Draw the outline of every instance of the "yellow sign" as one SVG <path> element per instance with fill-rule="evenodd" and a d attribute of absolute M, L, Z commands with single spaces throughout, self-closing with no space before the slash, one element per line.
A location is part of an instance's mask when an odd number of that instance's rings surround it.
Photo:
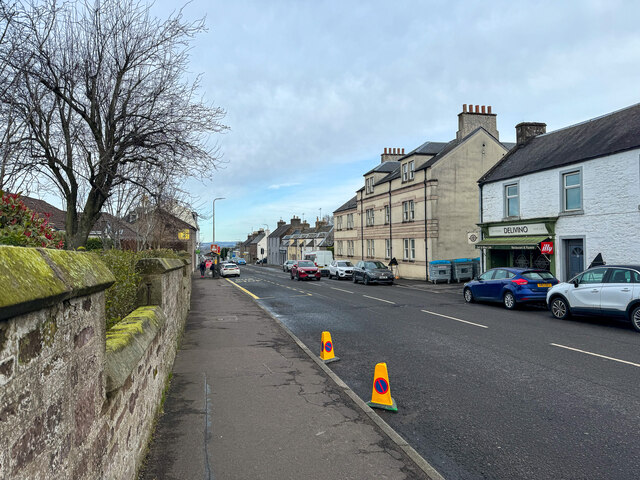
<path fill-rule="evenodd" d="M 321 351 L 320 358 L 324 363 L 328 363 L 333 362 L 339 360 L 339 358 L 335 356 L 333 344 L 331 340 L 330 332 L 326 331 L 323 331 L 321 337 Z"/>
<path fill-rule="evenodd" d="M 178 234 L 178 238 L 181 240 L 189 240 L 190 236 L 190 233 L 188 229 L 181 231 Z"/>
<path fill-rule="evenodd" d="M 370 407 L 383 409 L 395 412 L 397 412 L 397 406 L 395 400 L 391 397 L 388 373 L 386 363 L 378 363 L 375 367 L 373 388 L 372 393 L 372 400 L 366 404 L 370 406 Z"/>

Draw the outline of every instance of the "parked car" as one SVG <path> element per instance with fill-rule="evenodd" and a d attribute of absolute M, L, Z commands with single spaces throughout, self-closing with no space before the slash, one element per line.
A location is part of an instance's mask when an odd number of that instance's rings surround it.
<path fill-rule="evenodd" d="M 295 262 L 295 260 L 288 260 L 284 262 L 283 267 L 283 271 L 286 272 L 290 271 L 291 268 Z"/>
<path fill-rule="evenodd" d="M 359 261 L 353 269 L 352 276 L 353 283 L 356 283 L 361 280 L 365 285 L 372 283 L 384 283 L 389 285 L 393 285 L 394 278 L 393 274 L 386 265 L 379 261 Z"/>
<path fill-rule="evenodd" d="M 333 259 L 333 255 L 331 251 L 321 250 L 323 251 L 318 251 L 306 252 L 304 255 L 304 259 L 313 261 L 315 265 L 319 268 L 322 276 L 329 276 L 329 265 Z"/>
<path fill-rule="evenodd" d="M 220 273 L 222 277 L 233 276 L 240 276 L 240 270 L 238 266 L 234 263 L 229 262 L 225 262 L 220 265 Z"/>
<path fill-rule="evenodd" d="M 508 267 L 490 269 L 464 285 L 463 292 L 465 301 L 470 303 L 476 300 L 495 302 L 501 302 L 508 309 L 513 309 L 523 303 L 541 303 L 545 301 L 548 290 L 559 282 L 551 272 L 545 270 Z"/>
<path fill-rule="evenodd" d="M 263 259 L 257 259 L 255 263 L 256 265 L 265 264 L 267 263 L 266 258 L 261 258 Z"/>
<path fill-rule="evenodd" d="M 573 314 L 583 314 L 600 315 L 624 318 L 630 320 L 635 330 L 640 331 L 640 266 L 634 265 L 608 265 L 589 269 L 579 274 L 567 282 L 559 283 L 549 290 L 547 294 L 547 304 L 554 318 L 563 319 Z"/>
<path fill-rule="evenodd" d="M 239 265 L 246 265 L 246 260 L 243 258 L 238 258 L 236 262 L 238 266 Z"/>
<path fill-rule="evenodd" d="M 290 270 L 290 274 L 292 281 L 295 277 L 298 281 L 306 279 L 315 279 L 319 281 L 321 278 L 321 274 L 318 268 L 312 261 L 308 260 L 297 260 L 292 266 Z"/>
<path fill-rule="evenodd" d="M 350 261 L 340 260 L 333 260 L 329 265 L 329 279 L 333 278 L 337 278 L 339 280 L 345 278 L 352 278 L 353 270 L 353 265 Z"/>

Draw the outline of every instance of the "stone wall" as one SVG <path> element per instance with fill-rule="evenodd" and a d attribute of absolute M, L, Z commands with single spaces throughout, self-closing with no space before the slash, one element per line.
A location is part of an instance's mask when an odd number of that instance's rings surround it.
<path fill-rule="evenodd" d="M 189 263 L 182 260 L 150 259 L 139 265 L 144 279 L 139 304 L 148 306 L 139 308 L 109 331 L 105 333 L 104 290 L 112 284 L 113 277 L 106 267 L 91 256 L 83 253 L 0 246 L 0 478 L 25 479 L 133 479 L 143 457 L 188 311 L 191 289 Z"/>

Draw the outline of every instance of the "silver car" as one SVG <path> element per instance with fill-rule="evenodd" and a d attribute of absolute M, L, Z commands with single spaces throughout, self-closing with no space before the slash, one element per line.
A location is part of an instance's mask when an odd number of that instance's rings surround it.
<path fill-rule="evenodd" d="M 353 272 L 353 265 L 350 261 L 342 260 L 333 260 L 329 265 L 329 279 L 333 278 L 337 278 L 339 280 L 345 278 L 351 279 Z"/>
<path fill-rule="evenodd" d="M 585 314 L 627 318 L 636 330 L 640 332 L 640 266 L 634 265 L 608 265 L 591 268 L 576 276 L 567 282 L 560 283 L 550 288 L 547 294 L 547 304 L 554 318 L 563 319 L 573 314 Z"/>
<path fill-rule="evenodd" d="M 286 272 L 290 271 L 291 268 L 295 262 L 295 260 L 288 260 L 284 262 L 283 267 L 283 271 Z"/>

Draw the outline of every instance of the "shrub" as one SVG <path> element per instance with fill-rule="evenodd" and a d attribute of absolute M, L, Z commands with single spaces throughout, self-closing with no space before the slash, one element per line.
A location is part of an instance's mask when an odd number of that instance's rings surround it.
<path fill-rule="evenodd" d="M 0 244 L 19 246 L 41 247 L 62 249 L 64 245 L 64 240 L 61 234 L 53 229 L 48 223 L 49 215 L 41 216 L 29 209 L 20 199 L 20 194 L 9 194 L 0 190 Z"/>
<path fill-rule="evenodd" d="M 104 262 L 114 275 L 116 281 L 105 293 L 106 327 L 108 329 L 134 310 L 136 306 L 137 291 L 140 283 L 140 276 L 136 271 L 136 266 L 139 256 L 136 252 L 116 250 L 108 250 L 104 251 L 96 251 L 91 253 Z"/>
<path fill-rule="evenodd" d="M 103 248 L 103 243 L 102 239 L 98 238 L 88 238 L 85 245 L 86 250 L 92 251 L 95 250 L 102 250 Z"/>

